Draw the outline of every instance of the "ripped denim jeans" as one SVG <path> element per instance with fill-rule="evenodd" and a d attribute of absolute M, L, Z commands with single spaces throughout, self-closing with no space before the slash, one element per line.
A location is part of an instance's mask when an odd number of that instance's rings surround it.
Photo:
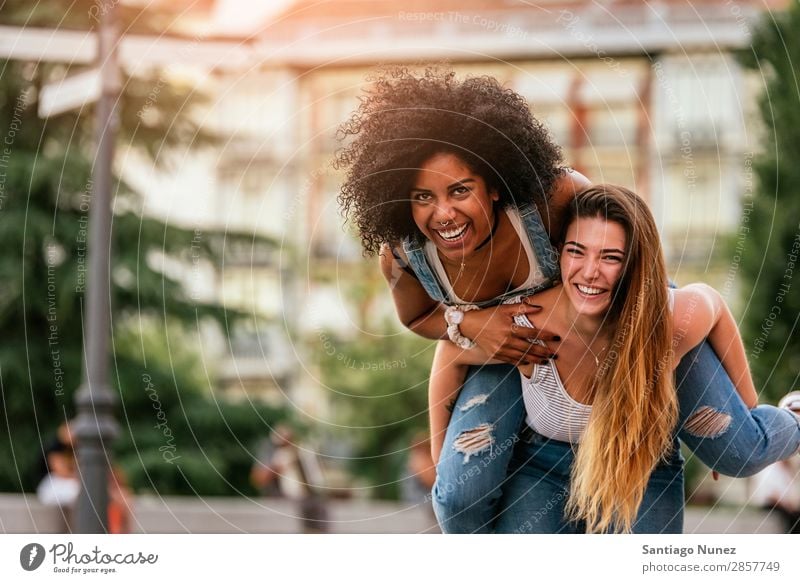
<path fill-rule="evenodd" d="M 457 401 L 448 427 L 432 494 L 434 509 L 442 531 L 446 533 L 486 533 L 495 531 L 497 518 L 503 509 L 499 507 L 510 463 L 524 423 L 525 411 L 522 399 L 519 371 L 511 365 L 491 365 L 471 368 Z M 790 456 L 800 448 L 800 422 L 789 412 L 764 404 L 750 411 L 745 407 L 711 346 L 704 342 L 685 356 L 677 370 L 677 385 L 680 409 L 678 436 L 705 464 L 723 474 L 742 477 L 754 474 L 770 464 Z M 506 498 L 502 504 L 511 512 L 518 512 L 519 505 Z M 665 512 L 682 515 L 682 508 L 664 508 Z M 525 516 L 513 522 L 525 522 Z"/>
<path fill-rule="evenodd" d="M 585 522 L 565 519 L 565 509 L 569 492 L 569 484 L 576 451 L 572 444 L 550 439 L 529 430 L 524 433 L 520 443 L 515 449 L 504 486 L 498 519 L 495 523 L 495 532 L 509 534 L 581 534 L 587 531 Z M 651 474 L 631 530 L 635 534 L 681 534 L 683 525 L 684 484 L 683 460 L 676 440 L 666 459 L 661 461 Z"/>

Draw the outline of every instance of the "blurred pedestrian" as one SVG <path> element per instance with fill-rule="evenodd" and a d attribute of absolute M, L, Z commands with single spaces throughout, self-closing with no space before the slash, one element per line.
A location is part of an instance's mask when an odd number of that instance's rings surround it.
<path fill-rule="evenodd" d="M 783 525 L 783 532 L 789 534 L 800 534 L 800 466 L 796 457 L 772 464 L 752 478 L 753 492 L 750 499 L 751 503 L 765 510 L 776 513 Z"/>
<path fill-rule="evenodd" d="M 131 532 L 132 496 L 124 472 L 117 465 L 112 465 L 108 476 L 109 500 L 107 513 L 109 534 L 126 534 Z"/>
<path fill-rule="evenodd" d="M 74 509 L 80 490 L 80 482 L 78 478 L 74 449 L 74 442 L 69 423 L 65 421 L 59 425 L 54 438 L 43 450 L 43 471 L 37 489 L 37 498 L 44 506 L 57 507 L 61 510 L 65 532 L 70 532 L 73 518 Z"/>
<path fill-rule="evenodd" d="M 321 491 L 323 483 L 323 475 L 315 453 L 307 448 L 301 447 L 295 442 L 294 433 L 288 425 L 282 424 L 275 427 L 268 443 L 263 443 L 258 458 L 251 470 L 251 482 L 263 496 L 279 495 L 297 503 L 303 533 L 328 533 L 328 517 L 325 499 Z"/>
<path fill-rule="evenodd" d="M 46 506 L 60 508 L 64 524 L 64 532 L 72 532 L 74 511 L 81 488 L 81 484 L 75 454 L 76 441 L 69 422 L 65 421 L 58 427 L 55 438 L 45 447 L 42 477 L 37 488 L 37 499 Z M 108 487 L 109 491 L 109 501 L 107 509 L 108 529 L 109 534 L 118 534 L 130 532 L 131 507 L 130 503 L 131 495 L 124 475 L 118 467 L 112 466 L 109 473 Z"/>

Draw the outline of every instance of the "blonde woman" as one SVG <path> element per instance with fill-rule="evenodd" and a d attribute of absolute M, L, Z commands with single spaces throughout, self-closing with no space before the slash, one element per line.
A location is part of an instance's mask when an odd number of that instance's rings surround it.
<path fill-rule="evenodd" d="M 561 284 L 537 294 L 537 302 L 544 310 L 534 315 L 517 317 L 519 325 L 547 328 L 563 338 L 549 363 L 519 366 L 528 428 L 512 459 L 495 530 L 499 532 L 623 532 L 680 533 L 683 525 L 683 471 L 675 431 L 679 407 L 673 372 L 681 358 L 707 338 L 748 409 L 757 408 L 757 397 L 736 323 L 719 294 L 703 283 L 670 290 L 656 225 L 644 201 L 625 188 L 600 184 L 578 194 L 568 211 L 560 247 Z M 457 394 L 469 366 L 494 363 L 478 346 L 466 349 L 442 342 L 438 347 L 431 380 L 431 416 L 440 422 L 447 414 L 441 405 Z M 762 447 L 778 447 L 786 456 L 800 447 L 800 425 L 796 416 L 768 407 L 771 429 L 779 435 L 772 444 L 763 440 Z M 756 418 L 736 428 L 739 433 L 758 432 Z"/>

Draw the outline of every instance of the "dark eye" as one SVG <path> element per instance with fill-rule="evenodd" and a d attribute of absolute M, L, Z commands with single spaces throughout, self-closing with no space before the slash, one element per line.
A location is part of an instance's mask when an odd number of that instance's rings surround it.
<path fill-rule="evenodd" d="M 453 194 L 459 195 L 463 195 L 469 193 L 470 189 L 464 185 L 456 187 L 452 190 Z"/>
<path fill-rule="evenodd" d="M 618 263 L 622 261 L 622 257 L 615 255 L 609 255 L 604 257 L 604 260 L 615 263 Z"/>
<path fill-rule="evenodd" d="M 412 194 L 412 201 L 421 203 L 425 203 L 429 202 L 432 198 L 432 194 L 425 192 L 417 192 Z"/>
<path fill-rule="evenodd" d="M 564 250 L 569 254 L 577 256 L 582 254 L 582 253 L 579 248 L 571 247 Z"/>

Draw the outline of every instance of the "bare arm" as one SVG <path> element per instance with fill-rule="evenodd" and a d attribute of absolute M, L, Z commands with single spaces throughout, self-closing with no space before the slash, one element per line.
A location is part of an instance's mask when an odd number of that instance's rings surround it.
<path fill-rule="evenodd" d="M 753 383 L 742 339 L 735 320 L 724 300 L 718 292 L 706 284 L 698 283 L 675 290 L 674 327 L 674 336 L 675 364 L 693 348 L 707 338 L 737 390 L 744 403 L 751 409 L 758 405 L 757 393 Z"/>
<path fill-rule="evenodd" d="M 467 312 L 459 328 L 464 336 L 473 340 L 485 352 L 500 361 L 515 364 L 528 358 L 540 359 L 547 358 L 552 351 L 545 346 L 532 344 L 531 340 L 537 339 L 547 342 L 555 340 L 555 336 L 544 330 L 520 327 L 513 324 L 513 316 L 517 314 L 533 314 L 541 310 L 529 300 L 518 304 L 504 305 Z M 390 287 L 398 316 L 403 324 L 418 335 L 432 339 L 447 339 L 447 325 L 444 319 L 445 307 L 431 299 L 418 280 L 402 269 L 388 247 L 384 245 L 380 257 L 381 270 Z"/>
<path fill-rule="evenodd" d="M 434 464 L 438 464 L 439 458 L 444 441 L 447 427 L 460 390 L 466 377 L 468 365 L 496 364 L 500 362 L 493 359 L 478 347 L 468 350 L 463 350 L 449 341 L 440 341 L 437 346 L 432 366 L 429 388 L 429 415 L 431 435 L 431 454 Z"/>

